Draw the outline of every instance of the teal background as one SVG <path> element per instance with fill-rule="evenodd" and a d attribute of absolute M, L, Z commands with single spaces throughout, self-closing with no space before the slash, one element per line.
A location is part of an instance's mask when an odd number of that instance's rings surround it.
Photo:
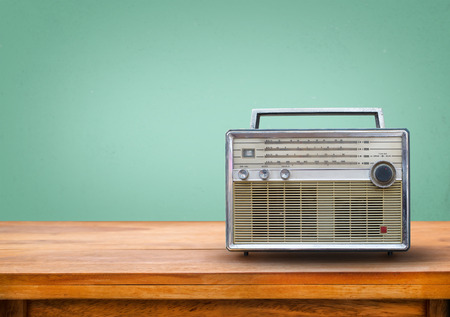
<path fill-rule="evenodd" d="M 47 1 L 0 1 L 0 220 L 223 220 L 225 216 L 224 148 L 226 130 L 238 128 L 248 128 L 251 108 L 284 107 L 383 107 L 387 128 L 409 128 L 411 134 L 411 176 L 412 220 L 449 220 L 450 172 L 449 146 L 450 84 L 450 1 L 191 1 Z M 372 118 L 302 118 L 263 118 L 262 127 L 271 128 L 375 127 Z"/>

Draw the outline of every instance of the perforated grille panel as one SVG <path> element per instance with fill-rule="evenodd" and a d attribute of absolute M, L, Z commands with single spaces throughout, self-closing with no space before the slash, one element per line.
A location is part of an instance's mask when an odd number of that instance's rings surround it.
<path fill-rule="evenodd" d="M 382 189 L 375 186 L 369 181 L 272 181 L 268 182 L 256 181 L 238 181 L 233 183 L 234 207 L 234 244 L 321 243 L 331 244 L 336 243 L 402 243 L 402 181 L 396 181 L 390 188 Z"/>

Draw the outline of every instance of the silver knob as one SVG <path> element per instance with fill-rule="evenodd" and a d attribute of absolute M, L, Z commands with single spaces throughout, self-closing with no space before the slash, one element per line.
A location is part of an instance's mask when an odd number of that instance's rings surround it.
<path fill-rule="evenodd" d="M 280 176 L 283 180 L 287 180 L 290 176 L 290 171 L 287 169 L 282 169 L 280 172 Z"/>
<path fill-rule="evenodd" d="M 264 180 L 268 179 L 269 175 L 269 170 L 265 169 L 261 169 L 263 170 L 260 170 L 259 174 L 260 178 Z"/>
<path fill-rule="evenodd" d="M 242 180 L 244 180 L 248 178 L 249 174 L 249 172 L 247 170 L 243 169 L 242 169 L 238 171 L 238 177 Z"/>

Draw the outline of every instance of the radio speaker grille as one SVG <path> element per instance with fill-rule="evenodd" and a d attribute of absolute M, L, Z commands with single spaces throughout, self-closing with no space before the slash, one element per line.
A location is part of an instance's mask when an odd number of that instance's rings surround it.
<path fill-rule="evenodd" d="M 369 181 L 273 181 L 269 182 L 255 181 L 239 181 L 233 183 L 234 209 L 233 221 L 234 225 L 234 244 L 321 243 L 402 243 L 402 181 L 396 181 L 390 188 L 382 189 L 375 186 Z"/>

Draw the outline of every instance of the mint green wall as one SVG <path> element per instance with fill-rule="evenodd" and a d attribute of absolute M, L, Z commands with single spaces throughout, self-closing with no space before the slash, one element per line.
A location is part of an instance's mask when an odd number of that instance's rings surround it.
<path fill-rule="evenodd" d="M 251 109 L 255 107 L 383 107 L 387 127 L 409 128 L 411 134 L 412 220 L 450 220 L 449 204 L 450 188 L 449 128 L 450 112 L 450 6 L 448 1 L 184 1 L 47 1 L 0 1 L 0 220 L 224 220 L 224 134 L 230 128 L 248 128 Z M 261 126 L 277 128 L 375 127 L 370 118 L 288 118 L 264 118 Z"/>

